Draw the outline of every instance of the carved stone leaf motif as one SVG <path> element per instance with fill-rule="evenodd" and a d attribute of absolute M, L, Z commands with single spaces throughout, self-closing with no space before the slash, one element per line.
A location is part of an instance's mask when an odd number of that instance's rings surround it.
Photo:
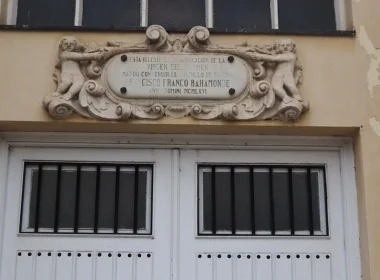
<path fill-rule="evenodd" d="M 78 102 L 83 108 L 90 107 L 94 110 L 100 113 L 103 111 L 108 109 L 107 104 L 107 100 L 104 95 L 105 91 L 105 88 L 100 85 L 95 81 L 91 80 L 88 80 L 83 87 L 79 94 Z"/>
<path fill-rule="evenodd" d="M 207 120 L 217 119 L 238 120 L 259 120 L 272 119 L 286 121 L 295 121 L 301 114 L 309 109 L 309 103 L 303 100 L 299 92 L 298 86 L 302 81 L 302 67 L 296 55 L 296 45 L 290 40 L 280 40 L 273 44 L 251 45 L 244 43 L 236 45 L 218 45 L 210 43 L 210 32 L 204 27 L 196 26 L 183 38 L 171 38 L 162 26 L 152 25 L 147 29 L 145 42 L 134 44 L 126 42 L 108 42 L 102 46 L 95 43 L 82 43 L 73 37 L 64 37 L 60 42 L 58 53 L 58 59 L 53 76 L 57 84 L 57 90 L 45 98 L 43 102 L 44 106 L 53 117 L 61 119 L 67 118 L 74 113 L 90 118 L 96 118 L 106 120 L 126 120 L 131 118 L 156 120 L 163 117 L 180 118 L 189 116 L 196 119 Z M 128 55 L 139 54 L 144 56 L 166 54 L 180 57 L 198 55 L 209 56 L 222 55 L 232 62 L 235 58 L 243 63 L 248 74 L 248 81 L 242 92 L 233 96 L 235 90 L 230 91 L 231 97 L 203 98 L 185 98 L 179 99 L 174 94 L 172 99 L 166 98 L 156 93 L 149 98 L 134 98 L 128 97 L 127 88 L 121 88 L 118 94 L 108 87 L 106 73 L 111 61 L 119 57 L 123 61 L 128 61 Z M 206 69 L 199 69 L 199 75 L 205 75 Z M 220 90 L 224 95 L 228 88 L 222 86 Z M 132 84 L 136 81 L 132 78 L 125 82 Z M 203 90 L 197 88 L 196 93 L 203 94 Z M 232 84 L 237 78 L 231 78 Z"/>

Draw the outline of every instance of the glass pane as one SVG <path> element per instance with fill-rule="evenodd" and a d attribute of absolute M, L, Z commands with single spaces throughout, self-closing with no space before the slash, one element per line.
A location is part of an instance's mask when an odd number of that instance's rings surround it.
<path fill-rule="evenodd" d="M 140 25 L 140 1 L 136 0 L 83 0 L 83 15 L 82 24 L 83 26 L 112 27 L 131 27 Z"/>
<path fill-rule="evenodd" d="M 58 167 L 49 165 L 42 166 L 41 171 L 41 176 L 39 176 L 39 169 L 38 165 L 30 165 L 26 164 L 23 200 L 23 213 L 21 230 L 24 232 L 34 232 L 35 224 L 38 210 L 38 232 L 51 232 L 54 230 L 55 212 L 55 199 L 50 199 L 56 197 L 57 175 Z M 38 194 L 38 185 L 40 179 L 39 204 L 37 208 Z"/>
<path fill-rule="evenodd" d="M 231 177 L 230 168 L 215 168 L 215 184 L 216 190 L 215 195 L 216 215 L 216 233 L 221 234 L 232 233 L 232 218 L 231 187 Z"/>
<path fill-rule="evenodd" d="M 191 28 L 198 25 L 205 26 L 205 0 L 190 0 L 192 1 L 184 0 L 150 0 L 149 2 L 148 17 L 149 25 L 153 24 L 157 24 L 161 25 L 165 28 Z"/>
<path fill-rule="evenodd" d="M 38 182 L 39 170 L 38 165 L 33 165 L 25 164 L 25 173 L 24 178 L 25 176 L 23 195 L 23 208 L 22 219 L 21 232 L 29 232 L 34 231 L 35 221 L 37 189 Z"/>
<path fill-rule="evenodd" d="M 25 232 L 35 232 L 34 227 L 37 219 L 40 226 L 38 232 L 77 233 L 116 233 L 151 234 L 152 218 L 152 166 L 134 166 L 128 167 L 112 165 L 97 165 L 81 163 L 75 164 L 59 164 L 51 163 L 31 164 L 25 163 L 25 176 L 23 192 L 23 207 L 20 231 Z"/>
<path fill-rule="evenodd" d="M 250 176 L 250 168 L 235 168 L 234 178 L 235 186 L 235 216 L 236 234 L 251 234 L 252 232 L 251 204 L 251 199 Z"/>
<path fill-rule="evenodd" d="M 294 223 L 295 234 L 299 234 L 301 235 L 306 234 L 310 234 L 309 226 L 310 228 L 309 219 L 309 192 L 308 187 L 307 172 L 306 168 L 292 169 L 293 194 Z"/>
<path fill-rule="evenodd" d="M 291 234 L 290 216 L 289 195 L 288 170 L 284 168 L 273 168 L 273 187 L 274 209 L 274 214 L 275 234 Z"/>
<path fill-rule="evenodd" d="M 199 234 L 256 235 L 328 235 L 328 230 L 326 204 L 325 175 L 323 167 L 301 168 L 288 166 L 280 167 L 236 165 L 238 166 L 214 167 L 199 167 L 199 185 L 198 202 Z M 311 222 L 314 226 L 314 231 L 310 233 Z M 213 197 L 213 184 L 215 184 L 215 197 Z M 216 223 L 214 231 L 212 222 Z"/>
<path fill-rule="evenodd" d="M 17 4 L 17 25 L 42 26 L 57 26 L 61 27 L 74 26 L 75 10 L 76 0 L 32 0 L 18 0 Z"/>
<path fill-rule="evenodd" d="M 219 0 L 214 2 L 214 27 L 234 32 L 239 31 L 244 31 L 248 29 L 252 30 L 257 28 L 266 29 L 271 29 L 271 24 L 270 1 L 266 0 L 240 0 L 236 1 L 226 0 Z"/>
<path fill-rule="evenodd" d="M 137 205 L 135 205 L 135 187 L 136 189 L 135 167 L 122 167 L 120 171 L 119 200 L 118 227 L 118 232 L 123 233 L 134 233 L 135 211 L 136 210 L 137 225 L 136 232 L 143 234 L 151 234 L 151 215 L 152 207 L 151 203 L 152 199 L 152 168 L 144 167 L 139 167 L 138 176 Z"/>
<path fill-rule="evenodd" d="M 79 232 L 93 233 L 94 231 L 95 203 L 96 189 L 96 176 L 97 170 L 95 166 L 84 166 L 81 168 L 80 189 L 79 196 L 78 231 Z"/>
<path fill-rule="evenodd" d="M 256 234 L 260 235 L 261 234 L 271 234 L 271 208 L 270 189 L 269 168 L 254 168 L 254 194 L 255 214 L 256 230 Z"/>
<path fill-rule="evenodd" d="M 325 191 L 324 172 L 323 168 L 311 168 L 311 175 L 312 197 L 313 213 L 314 235 L 326 235 L 327 233 L 326 205 L 326 195 Z"/>
<path fill-rule="evenodd" d="M 41 184 L 40 195 L 39 218 L 39 232 L 51 232 L 54 230 L 55 214 L 56 193 L 57 187 L 57 181 L 58 167 L 56 166 L 44 165 L 42 168 Z"/>
<path fill-rule="evenodd" d="M 289 0 L 285 1 L 278 1 L 278 12 L 279 28 L 285 30 L 291 31 L 292 30 L 299 30 L 314 31 L 323 30 L 323 31 L 336 29 L 335 17 L 334 2 L 333 0 L 320 0 L 316 1 L 312 0 Z"/>
<path fill-rule="evenodd" d="M 151 194 L 152 188 L 152 173 L 150 168 L 139 168 L 138 179 L 138 198 L 137 203 L 138 201 L 137 214 L 137 233 L 151 233 L 151 204 L 152 192 Z"/>
<path fill-rule="evenodd" d="M 198 200 L 199 206 L 199 232 L 201 233 L 208 234 L 212 233 L 212 168 L 205 168 L 203 167 L 199 169 L 199 202 Z"/>
<path fill-rule="evenodd" d="M 120 167 L 119 187 L 118 220 L 118 233 L 133 233 L 134 213 L 134 200 L 135 178 L 135 167 Z"/>
<path fill-rule="evenodd" d="M 59 209 L 58 222 L 58 232 L 73 232 L 74 230 L 75 213 L 76 191 L 77 170 L 77 166 L 62 166 L 61 171 L 60 199 L 59 205 L 60 205 Z"/>
<path fill-rule="evenodd" d="M 105 232 L 112 233 L 114 230 L 114 219 L 115 207 L 116 173 L 116 167 L 101 167 L 100 170 L 99 194 L 98 211 L 98 233 Z"/>

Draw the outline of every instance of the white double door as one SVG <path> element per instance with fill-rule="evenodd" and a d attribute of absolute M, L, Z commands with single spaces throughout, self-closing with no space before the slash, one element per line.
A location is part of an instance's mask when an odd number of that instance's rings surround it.
<path fill-rule="evenodd" d="M 1 280 L 119 280 L 123 279 L 144 280 L 172 279 L 177 280 L 243 280 L 247 279 L 315 280 L 346 279 L 343 221 L 342 188 L 339 153 L 333 152 L 317 152 L 276 150 L 276 151 L 243 150 L 147 149 L 135 149 L 31 148 L 20 148 L 13 149 L 10 153 L 8 168 L 8 183 L 6 187 L 5 213 L 1 254 Z M 29 161 L 36 162 L 75 162 L 139 164 L 153 164 L 152 221 L 152 235 L 89 234 L 20 233 L 20 218 L 24 213 L 22 198 L 24 163 Z M 327 204 L 325 208 L 329 228 L 327 236 L 269 236 L 227 234 L 201 235 L 199 218 L 204 216 L 202 212 L 207 205 L 198 206 L 208 201 L 200 199 L 200 166 L 229 165 L 240 166 L 259 165 L 296 165 L 313 164 L 326 166 L 326 190 Z"/>

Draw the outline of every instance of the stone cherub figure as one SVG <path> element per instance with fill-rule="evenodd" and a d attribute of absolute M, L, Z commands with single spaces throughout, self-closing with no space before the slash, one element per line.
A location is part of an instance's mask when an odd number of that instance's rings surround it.
<path fill-rule="evenodd" d="M 59 48 L 59 59 L 56 66 L 57 72 L 55 73 L 57 80 L 58 86 L 55 95 L 63 94 L 62 98 L 66 100 L 70 100 L 79 93 L 83 86 L 85 79 L 83 74 L 81 68 L 80 62 L 84 61 L 95 60 L 101 60 L 104 58 L 104 54 L 99 52 L 95 53 L 84 53 L 84 47 L 80 45 L 79 41 L 73 37 L 65 37 L 60 41 Z"/>
<path fill-rule="evenodd" d="M 301 102 L 302 102 L 302 99 L 297 88 L 297 84 L 300 80 L 301 76 L 301 69 L 297 59 L 296 52 L 296 48 L 295 43 L 288 39 L 289 40 L 280 40 L 276 42 L 274 46 L 274 50 L 275 54 L 271 55 L 260 53 L 258 53 L 256 49 L 249 50 L 254 53 L 251 56 L 252 60 L 257 61 L 261 61 L 270 62 L 275 64 L 274 72 L 272 78 L 272 84 L 273 90 L 277 97 L 285 103 L 288 103 L 292 101 L 292 97 Z M 289 93 L 291 96 L 290 98 Z"/>

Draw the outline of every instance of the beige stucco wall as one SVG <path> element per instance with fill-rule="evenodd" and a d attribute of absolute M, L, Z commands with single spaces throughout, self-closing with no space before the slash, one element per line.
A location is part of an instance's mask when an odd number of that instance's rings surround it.
<path fill-rule="evenodd" d="M 330 135 L 349 135 L 353 137 L 356 163 L 360 220 L 363 280 L 380 280 L 380 220 L 380 186 L 380 50 L 380 0 L 352 0 L 354 25 L 357 32 L 357 37 L 233 35 L 211 35 L 214 43 L 233 43 L 246 41 L 252 44 L 266 42 L 270 43 L 279 38 L 290 37 L 297 43 L 298 54 L 304 69 L 304 83 L 301 87 L 301 95 L 311 103 L 311 109 L 294 123 L 285 123 L 274 121 L 246 122 L 198 121 L 190 119 L 164 119 L 157 121 L 141 121 L 133 120 L 125 123 L 92 121 L 79 117 L 74 117 L 64 121 L 58 121 L 51 118 L 43 108 L 41 103 L 44 97 L 55 90 L 55 86 L 51 76 L 56 57 L 57 43 L 62 36 L 73 35 L 84 41 L 102 43 L 108 40 L 122 40 L 136 42 L 144 41 L 144 34 L 119 33 L 0 31 L 0 131 L 63 131 L 114 132 L 197 133 L 254 134 Z"/>

